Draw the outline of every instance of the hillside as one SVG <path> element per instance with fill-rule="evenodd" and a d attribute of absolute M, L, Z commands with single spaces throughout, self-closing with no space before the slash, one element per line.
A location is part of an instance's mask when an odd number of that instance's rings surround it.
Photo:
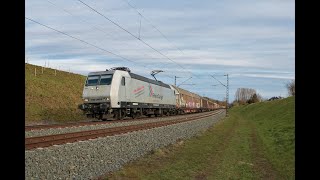
<path fill-rule="evenodd" d="M 129 164 L 119 171 L 107 175 L 106 179 L 295 179 L 295 100 L 293 96 L 289 98 L 267 102 L 258 103 L 231 108 L 229 117 L 217 123 L 207 131 L 195 137 L 185 141 L 181 141 L 171 146 L 157 150 L 135 162 Z"/>
<path fill-rule="evenodd" d="M 86 118 L 81 111 L 77 109 L 78 105 L 82 103 L 81 97 L 84 84 L 85 80 L 85 76 L 80 75 L 57 70 L 55 75 L 54 69 L 48 68 L 44 68 L 42 75 L 42 67 L 28 64 L 25 64 L 25 120 L 26 124 L 44 123 L 51 122 L 77 121 L 86 119 Z M 37 73 L 35 77 L 35 67 Z"/>

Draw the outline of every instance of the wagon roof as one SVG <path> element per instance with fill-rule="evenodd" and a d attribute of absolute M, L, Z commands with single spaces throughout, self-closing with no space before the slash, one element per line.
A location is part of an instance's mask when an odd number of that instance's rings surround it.
<path fill-rule="evenodd" d="M 184 94 L 195 97 L 202 97 L 200 95 L 193 93 L 184 89 L 178 87 L 174 85 L 171 86 L 173 87 L 179 91 L 179 93 Z"/>

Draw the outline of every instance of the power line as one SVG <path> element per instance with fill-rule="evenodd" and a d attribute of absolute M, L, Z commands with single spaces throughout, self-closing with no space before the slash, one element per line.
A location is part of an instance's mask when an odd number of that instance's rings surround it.
<path fill-rule="evenodd" d="M 173 44 L 158 28 L 154 25 L 152 24 L 150 20 L 149 20 L 138 11 L 136 7 L 131 4 L 126 0 L 122 0 L 124 1 L 132 8 L 136 10 L 138 14 L 142 17 L 155 29 L 169 42 L 170 42 L 172 46 L 173 46 L 177 49 L 183 54 L 184 54 L 181 49 L 174 45 Z"/>
<path fill-rule="evenodd" d="M 170 42 L 172 46 L 173 46 L 177 49 L 183 54 L 184 54 L 182 50 L 176 46 L 174 46 L 172 42 L 159 30 L 156 26 L 152 24 L 150 20 L 149 20 L 138 11 L 136 7 L 129 3 L 128 0 L 122 0 L 125 1 L 131 8 L 135 9 L 136 12 L 142 17 L 155 29 L 159 32 L 162 36 L 163 37 L 169 42 Z M 199 76 L 195 76 L 198 78 L 199 78 Z M 191 73 L 191 74 L 195 75 L 192 73 Z M 209 73 L 208 75 L 210 75 Z"/>
<path fill-rule="evenodd" d="M 121 29 L 129 34 L 133 37 L 140 41 L 144 44 L 151 48 L 152 49 L 157 52 L 161 55 L 165 57 L 171 61 L 176 64 L 183 69 L 192 74 L 195 76 L 196 76 L 196 75 L 189 71 L 188 71 L 182 66 L 176 62 L 171 59 L 167 56 L 162 53 L 147 43 L 138 37 L 133 34 L 129 31 L 121 26 L 117 23 L 113 21 L 112 20 L 101 13 L 87 4 L 80 0 L 77 1 L 81 2 L 84 5 L 88 7 L 90 9 L 103 17 Z"/>
<path fill-rule="evenodd" d="M 57 32 L 65 35 L 69 37 L 77 40 L 89 45 L 101 50 L 113 55 L 121 58 L 122 59 L 135 63 L 137 63 L 120 55 L 116 54 L 112 52 L 99 47 L 95 45 L 83 40 L 76 37 L 70 35 L 66 33 L 53 28 L 43 24 L 39 22 L 34 20 L 27 17 L 24 17 L 27 19 L 33 22 L 43 26 L 49 29 L 53 30 Z"/>
<path fill-rule="evenodd" d="M 72 12 L 66 10 L 66 9 L 60 7 L 52 2 L 48 0 L 47 0 L 48 2 L 60 9 L 65 12 L 71 16 L 75 17 L 75 15 L 71 13 Z M 112 37 L 111 34 L 110 34 L 107 32 L 98 27 L 93 25 L 93 29 L 99 30 L 100 31 L 104 33 L 106 33 L 107 36 L 113 39 L 116 39 Z M 144 53 L 141 53 L 144 55 L 149 57 L 153 59 L 157 59 L 152 57 L 151 56 Z M 82 19 L 80 19 L 81 21 L 85 23 L 89 23 L 89 21 Z M 128 45 L 130 44 L 128 44 L 124 42 L 124 44 Z"/>
<path fill-rule="evenodd" d="M 151 23 L 151 21 L 149 20 L 138 11 L 136 7 L 129 3 L 128 0 L 122 0 L 125 1 L 131 8 L 135 9 L 136 12 L 142 17 L 155 29 L 169 42 L 172 44 L 172 43 L 159 29 Z M 175 46 L 175 48 L 179 50 L 180 52 L 184 54 L 179 48 Z M 221 83 L 222 84 L 220 81 L 215 78 L 215 79 Z M 207 73 L 210 77 L 211 75 Z M 219 75 L 214 75 L 217 76 L 221 76 Z M 199 76 L 196 77 L 199 78 Z M 223 76 L 225 75 L 220 75 Z"/>
<path fill-rule="evenodd" d="M 54 3 L 49 0 L 45 0 L 57 8 L 60 9 L 66 13 L 71 16 L 76 17 L 76 16 L 69 11 L 61 7 Z M 113 39 L 116 39 L 114 38 L 107 32 L 100 28 L 96 26 L 92 25 L 92 28 L 96 30 L 98 30 L 104 33 L 106 33 L 107 36 Z M 147 54 L 143 53 L 142 53 L 143 55 L 148 57 L 152 59 L 158 59 L 156 58 L 155 58 Z M 90 22 L 86 20 L 79 18 L 81 21 L 87 24 L 88 22 L 90 25 Z M 164 74 L 166 76 L 173 79 L 174 78 L 168 75 Z M 129 45 L 128 43 L 124 42 L 123 42 L 124 44 Z M 143 67 L 147 68 L 147 64 L 146 66 Z"/>
<path fill-rule="evenodd" d="M 225 85 L 220 81 L 214 77 L 215 76 L 209 75 L 212 77 L 216 80 L 222 85 L 225 87 L 228 87 Z"/>
<path fill-rule="evenodd" d="M 99 47 L 86 41 L 73 36 L 66 33 L 53 28 L 43 24 L 30 18 L 26 17 L 25 18 L 35 23 L 40 25 L 57 32 L 67 36 L 71 38 L 75 39 L 82 42 L 86 44 L 94 47 L 98 49 L 113 55 L 119 57 L 124 60 L 137 64 L 136 62 L 122 56 L 114 53 L 112 52 Z M 145 67 L 146 66 L 140 65 L 143 67 L 147 70 L 150 71 L 150 70 Z M 168 77 L 173 78 L 173 77 L 168 76 Z"/>

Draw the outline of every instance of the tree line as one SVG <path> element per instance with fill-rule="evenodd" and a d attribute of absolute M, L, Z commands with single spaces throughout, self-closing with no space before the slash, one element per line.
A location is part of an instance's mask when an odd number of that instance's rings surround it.
<path fill-rule="evenodd" d="M 254 103 L 262 101 L 262 96 L 255 91 L 257 90 L 250 88 L 238 88 L 235 94 L 235 103 L 237 103 L 241 105 L 244 104 L 249 103 Z"/>
<path fill-rule="evenodd" d="M 264 101 L 261 95 L 257 93 L 255 89 L 249 88 L 238 88 L 235 94 L 235 100 L 233 101 L 232 106 L 248 104 Z M 285 84 L 286 89 L 287 89 L 289 97 L 290 96 L 295 96 L 295 80 L 291 80 Z M 271 97 L 268 101 L 279 99 L 282 99 L 282 97 L 278 96 L 280 97 Z"/>

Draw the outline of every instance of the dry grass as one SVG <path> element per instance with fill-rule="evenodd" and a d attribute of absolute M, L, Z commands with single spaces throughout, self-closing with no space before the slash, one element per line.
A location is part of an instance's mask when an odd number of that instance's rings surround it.
<path fill-rule="evenodd" d="M 81 97 L 84 83 L 85 79 L 85 76 L 70 73 L 62 71 L 57 71 L 56 77 L 54 70 L 45 68 L 42 75 L 42 67 L 28 64 L 25 64 L 25 120 L 26 124 L 56 122 L 77 121 L 82 120 L 86 118 L 81 111 L 77 109 L 78 105 L 82 103 Z M 36 67 L 37 69 L 37 77 L 34 73 Z"/>

